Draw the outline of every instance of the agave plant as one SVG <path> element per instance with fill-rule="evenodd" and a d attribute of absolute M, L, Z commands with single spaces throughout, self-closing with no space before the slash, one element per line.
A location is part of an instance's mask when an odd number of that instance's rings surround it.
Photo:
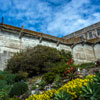
<path fill-rule="evenodd" d="M 95 83 L 91 82 L 90 82 L 86 85 L 88 86 L 83 86 L 82 88 L 82 92 L 81 96 L 83 99 L 81 100 L 100 100 L 100 86 Z"/>
<path fill-rule="evenodd" d="M 100 85 L 100 71 L 99 74 L 98 72 L 94 78 L 93 77 L 94 81 L 95 82 L 99 85 Z"/>
<path fill-rule="evenodd" d="M 72 100 L 72 96 L 65 91 L 61 91 L 57 94 L 55 94 L 54 100 Z"/>

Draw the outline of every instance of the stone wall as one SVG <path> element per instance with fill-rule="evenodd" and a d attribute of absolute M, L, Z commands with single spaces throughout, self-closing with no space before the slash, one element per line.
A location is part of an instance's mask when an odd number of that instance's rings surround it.
<path fill-rule="evenodd" d="M 72 52 L 75 63 L 78 64 L 82 63 L 93 62 L 99 59 L 100 59 L 100 43 L 94 44 L 96 45 L 85 43 L 86 44 L 80 43 L 76 44 L 72 49 Z"/>
<path fill-rule="evenodd" d="M 46 40 L 42 40 L 41 43 L 39 38 L 36 38 L 24 36 L 20 39 L 19 36 L 19 34 L 12 33 L 8 32 L 0 31 L 0 70 L 2 70 L 6 68 L 6 64 L 8 59 L 14 54 L 12 53 L 19 52 L 19 51 L 24 49 L 26 48 L 33 47 L 37 45 L 43 45 L 53 47 L 58 49 L 59 50 L 63 49 L 68 51 L 72 51 L 71 50 L 70 46 L 60 43 L 61 44 L 57 45 L 57 42 L 50 41 Z"/>
<path fill-rule="evenodd" d="M 100 59 L 100 43 L 98 43 L 94 45 L 94 48 L 96 59 Z"/>
<path fill-rule="evenodd" d="M 46 39 L 42 39 L 41 43 L 40 40 L 40 38 L 34 37 L 22 36 L 22 38 L 19 38 L 19 34 L 16 34 L 12 32 L 10 33 L 11 32 L 0 31 L 0 70 L 4 70 L 6 67 L 7 61 L 15 52 L 19 52 L 21 50 L 25 49 L 29 47 L 33 47 L 37 45 L 42 45 L 49 46 L 55 48 L 57 48 L 59 50 L 63 49 L 69 51 L 71 51 L 75 62 L 77 64 L 83 63 L 97 61 L 95 60 L 100 59 L 100 42 L 96 43 L 97 44 L 83 43 L 78 43 L 73 46 L 67 45 L 68 44 L 59 43 L 58 45 L 57 41 L 48 40 Z"/>

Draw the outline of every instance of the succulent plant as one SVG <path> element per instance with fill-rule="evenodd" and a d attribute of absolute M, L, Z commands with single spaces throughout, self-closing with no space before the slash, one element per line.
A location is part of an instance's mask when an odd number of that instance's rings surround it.
<path fill-rule="evenodd" d="M 83 99 L 81 100 L 100 100 L 100 87 L 97 83 L 91 82 L 90 81 L 87 85 L 82 87 L 82 92 L 81 96 Z"/>
<path fill-rule="evenodd" d="M 98 72 L 94 78 L 93 77 L 94 81 L 95 82 L 99 85 L 100 85 L 100 71 L 99 74 Z"/>
<path fill-rule="evenodd" d="M 55 94 L 54 100 L 72 100 L 72 96 L 65 91 L 61 91 L 57 94 Z"/>

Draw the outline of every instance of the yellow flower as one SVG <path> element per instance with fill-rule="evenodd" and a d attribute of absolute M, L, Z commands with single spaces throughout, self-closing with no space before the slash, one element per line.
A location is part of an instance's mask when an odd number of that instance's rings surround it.
<path fill-rule="evenodd" d="M 86 76 L 86 78 L 82 79 L 77 78 L 77 79 L 70 81 L 66 84 L 57 90 L 53 89 L 48 91 L 44 91 L 43 93 L 38 95 L 36 94 L 35 93 L 32 97 L 31 95 L 28 99 L 25 100 L 52 100 L 52 99 L 54 95 L 54 93 L 57 94 L 60 92 L 58 91 L 62 91 L 66 90 L 67 92 L 67 93 L 71 94 L 73 99 L 78 97 L 82 92 L 81 89 L 82 89 L 82 85 L 85 85 L 86 87 L 87 83 L 88 82 L 92 82 L 93 81 L 93 77 L 95 77 L 95 75 L 88 75 L 90 76 Z"/>

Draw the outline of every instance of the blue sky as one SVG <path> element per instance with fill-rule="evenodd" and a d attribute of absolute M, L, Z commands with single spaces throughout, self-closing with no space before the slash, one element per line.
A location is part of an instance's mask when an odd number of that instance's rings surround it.
<path fill-rule="evenodd" d="M 4 19 L 4 23 L 20 27 L 24 24 L 24 28 L 36 31 L 41 32 L 55 36 L 61 37 L 73 32 L 90 25 L 100 21 L 100 0 L 0 0 L 0 20 L 3 15 Z"/>

